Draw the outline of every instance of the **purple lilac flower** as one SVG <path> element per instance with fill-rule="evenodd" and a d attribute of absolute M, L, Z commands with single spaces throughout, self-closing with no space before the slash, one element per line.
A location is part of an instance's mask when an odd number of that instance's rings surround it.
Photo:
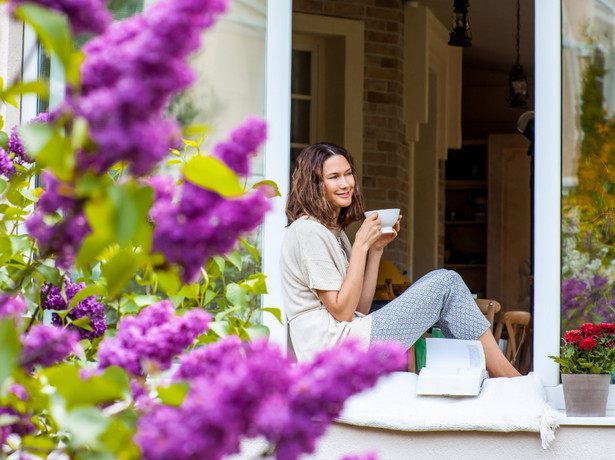
<path fill-rule="evenodd" d="M 38 203 L 38 210 L 48 214 L 52 214 L 59 210 L 65 213 L 72 211 L 76 206 L 76 201 L 73 195 L 74 194 L 73 187 L 69 184 L 59 180 L 49 171 L 46 170 L 41 173 L 41 179 L 42 185 L 45 191 L 40 197 Z"/>
<path fill-rule="evenodd" d="M 194 74 L 186 61 L 187 56 L 199 47 L 201 32 L 213 24 L 214 18 L 226 10 L 227 0 L 160 0 L 143 13 L 115 23 L 101 35 L 89 41 L 83 48 L 86 57 L 82 65 L 82 90 L 79 96 L 67 100 L 65 109 L 85 118 L 89 124 L 91 138 L 96 143 L 95 152 L 84 152 L 79 158 L 80 166 L 90 168 L 101 174 L 118 161 L 131 163 L 131 171 L 136 175 L 142 175 L 150 171 L 179 139 L 177 123 L 166 118 L 163 111 L 173 95 L 187 88 L 194 80 Z"/>
<path fill-rule="evenodd" d="M 32 327 L 28 334 L 22 335 L 22 341 L 23 347 L 20 360 L 22 367 L 30 372 L 36 364 L 40 365 L 44 367 L 48 367 L 64 359 L 72 353 L 76 352 L 79 339 L 79 335 L 75 331 L 39 324 Z"/>
<path fill-rule="evenodd" d="M 99 368 L 103 368 L 113 365 L 117 365 L 138 376 L 147 373 L 147 370 L 166 370 L 171 366 L 173 358 L 183 352 L 185 348 L 191 345 L 196 337 L 206 330 L 210 321 L 210 315 L 203 310 L 190 310 L 182 316 L 176 315 L 173 305 L 170 301 L 161 301 L 141 310 L 138 315 L 124 317 L 119 321 L 117 335 L 112 338 L 105 338 L 99 345 Z"/>
<path fill-rule="evenodd" d="M 154 189 L 154 201 L 149 213 L 150 217 L 155 221 L 158 220 L 159 216 L 164 216 L 168 208 L 173 206 L 173 200 L 177 188 L 174 179 L 169 176 L 158 175 L 147 178 L 146 183 Z"/>
<path fill-rule="evenodd" d="M 255 229 L 262 221 L 266 212 L 271 208 L 263 190 L 259 189 L 237 199 L 226 199 L 216 193 L 186 181 L 182 189 L 182 195 L 178 206 L 154 206 L 155 214 L 149 213 L 156 225 L 153 237 L 153 249 L 163 254 L 168 262 L 179 265 L 183 271 L 182 277 L 185 282 L 191 282 L 198 276 L 200 269 L 212 255 L 227 253 L 233 247 L 239 236 Z"/>
<path fill-rule="evenodd" d="M 257 118 L 251 117 L 242 125 L 231 132 L 230 136 L 230 140 L 219 143 L 214 147 L 213 151 L 215 155 L 225 162 L 227 166 L 240 175 L 245 176 L 249 175 L 250 156 L 255 155 L 259 147 L 266 140 L 266 121 Z"/>
<path fill-rule="evenodd" d="M 9 387 L 8 391 L 18 398 L 18 399 L 22 401 L 26 401 L 30 399 L 30 396 L 26 388 L 22 385 L 18 383 L 14 383 L 9 386 Z"/>
<path fill-rule="evenodd" d="M 105 308 L 103 304 L 97 301 L 96 296 L 91 296 L 82 300 L 75 305 L 68 314 L 67 317 L 73 320 L 81 318 L 85 316 L 89 318 L 91 330 L 87 330 L 81 327 L 70 324 L 68 328 L 79 332 L 81 339 L 85 339 L 92 340 L 103 335 L 107 329 L 105 318 Z M 80 291 L 86 287 L 85 283 L 74 283 L 69 279 L 65 279 L 64 284 L 66 296 L 66 302 L 64 299 L 58 286 L 45 283 L 41 289 L 41 307 L 46 310 L 66 310 L 75 295 Z M 58 313 L 53 313 L 52 318 L 52 323 L 63 328 L 67 323 Z"/>
<path fill-rule="evenodd" d="M 58 267 L 66 269 L 70 268 L 79 250 L 84 237 L 92 231 L 79 202 L 73 195 L 74 191 L 71 184 L 58 180 L 51 172 L 46 171 L 41 175 L 46 190 L 40 197 L 36 211 L 26 220 L 26 227 L 29 233 L 37 242 L 43 257 L 55 254 L 56 258 L 55 262 Z M 55 223 L 47 223 L 44 215 L 55 215 L 59 210 L 62 214 L 62 219 Z"/>
<path fill-rule="evenodd" d="M 0 447 L 4 444 L 9 435 L 14 433 L 20 436 L 31 434 L 35 431 L 35 427 L 30 421 L 27 415 L 18 413 L 14 408 L 0 406 L 0 416 L 4 415 L 13 417 L 15 418 L 15 422 L 9 425 L 4 425 L 0 426 Z"/>
<path fill-rule="evenodd" d="M 15 172 L 15 168 L 12 162 L 10 157 L 9 152 L 0 147 L 0 174 L 8 178 L 12 177 Z"/>
<path fill-rule="evenodd" d="M 55 266 L 65 269 L 70 268 L 77 254 L 84 237 L 92 231 L 83 212 L 79 212 L 73 215 L 66 215 L 62 220 L 55 224 L 47 224 L 44 219 L 44 213 L 37 209 L 26 221 L 26 227 L 29 233 L 37 242 L 43 257 L 55 254 Z"/>
<path fill-rule="evenodd" d="M 244 437 L 264 436 L 270 442 L 277 445 L 276 458 L 280 460 L 292 460 L 304 453 L 313 451 L 316 438 L 322 435 L 327 425 L 340 413 L 344 400 L 350 396 L 374 385 L 379 376 L 402 368 L 405 363 L 405 351 L 398 345 L 375 344 L 367 351 L 352 342 L 345 342 L 337 348 L 318 355 L 312 363 L 293 366 L 277 347 L 266 342 L 240 343 L 236 337 L 229 338 L 193 351 L 184 357 L 174 378 L 191 380 L 191 388 L 182 405 L 177 407 L 159 405 L 139 419 L 136 440 L 143 450 L 143 459 L 152 460 L 170 458 L 181 459 L 202 458 L 219 459 L 238 451 L 240 439 Z"/>
<path fill-rule="evenodd" d="M 13 11 L 18 4 L 26 2 L 38 3 L 40 5 L 64 14 L 68 17 L 73 33 L 77 35 L 87 32 L 92 32 L 96 34 L 102 33 L 110 23 L 112 18 L 111 13 L 106 9 L 104 0 L 8 0 Z"/>
<path fill-rule="evenodd" d="M 12 317 L 18 320 L 26 311 L 26 304 L 22 296 L 18 294 L 14 296 L 10 296 L 6 294 L 0 294 L 0 321 L 8 317 Z"/>
<path fill-rule="evenodd" d="M 11 130 L 7 148 L 9 149 L 6 151 L 0 148 L 0 173 L 6 177 L 10 178 L 15 172 L 14 164 L 32 163 L 33 159 L 27 155 L 25 148 L 18 134 L 18 129 L 15 125 Z M 48 121 L 49 117 L 47 113 L 42 113 L 30 120 L 29 124 L 34 123 L 44 123 Z"/>

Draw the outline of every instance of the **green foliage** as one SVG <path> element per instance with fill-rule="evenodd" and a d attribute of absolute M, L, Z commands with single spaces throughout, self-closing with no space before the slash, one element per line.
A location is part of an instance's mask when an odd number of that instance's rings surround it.
<path fill-rule="evenodd" d="M 20 333 L 43 321 L 42 303 L 46 296 L 41 288 L 47 283 L 60 287 L 62 296 L 68 301 L 63 282 L 68 277 L 87 285 L 68 302 L 68 308 L 54 313 L 72 325 L 91 331 L 90 318 L 69 319 L 69 312 L 87 297 L 94 296 L 106 306 L 107 336 L 113 336 L 121 319 L 163 299 L 170 299 L 179 313 L 198 307 L 212 312 L 212 328 L 198 339 L 202 345 L 232 334 L 246 340 L 268 336 L 268 329 L 260 324 L 261 314 L 271 314 L 281 322 L 280 309 L 261 307 L 261 295 L 267 292 L 266 277 L 260 271 L 260 256 L 255 243 L 256 235 L 241 241 L 231 253 L 214 257 L 201 269 L 202 277 L 194 283 L 184 285 L 177 268 L 169 265 L 161 254 L 151 253 L 153 225 L 148 216 L 153 200 L 153 188 L 125 173 L 123 165 L 118 165 L 107 175 L 96 175 L 76 170 L 76 151 L 91 147 L 87 122 L 81 119 L 67 120 L 62 117 L 53 123 L 20 126 L 19 132 L 28 153 L 36 162 L 26 168 L 16 164 L 16 173 L 8 180 L 0 179 L 0 295 L 22 295 L 29 309 L 23 324 L 17 325 L 13 319 L 0 320 L 0 407 L 12 407 L 18 415 L 0 415 L 0 425 L 10 425 L 23 416 L 33 423 L 35 431 L 10 445 L 2 446 L 4 456 L 18 451 L 46 458 L 52 453 L 78 459 L 131 459 L 140 457 L 133 440 L 138 413 L 130 386 L 136 382 L 165 405 L 180 405 L 189 389 L 183 384 L 161 385 L 154 378 L 150 381 L 136 379 L 118 367 L 110 367 L 100 374 L 85 377 L 82 371 L 95 369 L 99 339 L 82 340 L 83 353 L 52 367 L 38 367 L 29 375 L 19 366 Z M 61 182 L 61 194 L 82 204 L 91 232 L 84 240 L 76 256 L 75 266 L 66 271 L 55 266 L 54 254 L 41 251 L 34 240 L 24 232 L 23 223 L 32 214 L 43 191 L 34 184 L 43 169 L 50 169 Z M 237 175 L 219 160 L 201 153 L 200 146 L 209 130 L 202 126 L 191 126 L 184 131 L 195 140 L 186 140 L 183 152 L 174 150 L 167 166 L 171 173 L 228 197 L 246 194 L 245 186 Z M 61 62 L 65 81 L 77 93 L 80 81 L 79 66 L 84 56 L 77 50 L 65 17 L 35 4 L 25 3 L 18 6 L 16 16 L 32 27 L 42 45 Z M 7 85 L 0 78 L 0 101 L 17 107 L 18 96 L 27 93 L 48 97 L 48 84 L 38 81 Z M 142 0 L 127 3 L 113 0 L 112 4 L 119 14 L 131 14 L 142 5 Z M 17 383 L 27 391 L 27 399 L 21 399 L 8 389 Z M 45 224 L 60 222 L 64 215 L 45 215 Z M 6 149 L 9 136 L 3 130 L 0 134 L 0 146 Z M 275 183 L 265 182 L 261 185 L 277 190 Z M 0 128 L 4 128 L 4 121 L 0 116 Z"/>

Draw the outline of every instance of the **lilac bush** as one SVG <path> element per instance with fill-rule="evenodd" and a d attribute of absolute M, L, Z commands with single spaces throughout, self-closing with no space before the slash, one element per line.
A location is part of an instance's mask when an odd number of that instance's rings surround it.
<path fill-rule="evenodd" d="M 203 156 L 198 147 L 203 140 L 186 139 L 184 155 L 173 149 L 180 139 L 179 126 L 166 111 L 172 97 L 188 87 L 195 78 L 187 57 L 199 47 L 201 35 L 227 7 L 227 0 L 160 0 L 143 13 L 113 24 L 102 0 L 32 0 L 36 7 L 19 0 L 9 0 L 11 10 L 38 34 L 39 42 L 60 61 L 65 83 L 64 102 L 53 112 L 0 135 L 0 202 L 0 266 L 2 270 L 0 300 L 0 388 L 0 456 L 10 458 L 220 458 L 238 450 L 242 438 L 260 436 L 270 442 L 278 459 L 291 459 L 314 449 L 315 440 L 339 413 L 346 398 L 374 384 L 379 375 L 401 368 L 406 354 L 395 346 L 377 345 L 366 351 L 349 342 L 309 363 L 293 366 L 279 347 L 265 341 L 248 341 L 266 334 L 266 328 L 253 320 L 262 312 L 279 316 L 275 308 L 260 308 L 258 296 L 267 291 L 264 274 L 258 272 L 259 254 L 250 241 L 241 240 L 242 254 L 237 248 L 238 238 L 261 224 L 276 188 L 266 181 L 246 190 L 251 160 L 266 138 L 266 122 L 251 117 Z M 3 82 L 0 100 L 12 104 L 20 91 L 41 93 L 45 82 Z M 58 15 L 43 13 L 40 5 L 66 15 L 74 34 L 97 33 L 78 50 L 70 32 L 58 29 Z M 178 157 L 165 165 L 181 164 L 167 176 L 157 174 L 162 159 L 170 152 Z M 216 313 L 214 322 L 206 309 Z"/>
<path fill-rule="evenodd" d="M 69 98 L 64 109 L 88 120 L 91 137 L 96 146 L 92 151 L 84 151 L 80 157 L 81 166 L 102 173 L 119 161 L 130 163 L 134 175 L 142 175 L 150 171 L 179 140 L 178 125 L 162 113 L 172 96 L 185 89 L 194 81 L 194 75 L 185 58 L 199 47 L 201 32 L 211 26 L 215 18 L 226 10 L 226 0 L 161 0 L 143 13 L 112 25 L 102 34 L 89 41 L 83 48 L 86 57 L 81 67 L 82 77 L 81 94 Z"/>
<path fill-rule="evenodd" d="M 182 316 L 176 316 L 173 304 L 169 301 L 162 301 L 144 308 L 137 315 L 125 317 L 118 323 L 118 334 L 114 338 L 107 337 L 100 343 L 98 356 L 100 369 L 113 365 L 121 367 L 136 376 L 144 375 L 149 371 L 166 370 L 171 366 L 173 359 L 191 345 L 197 336 L 206 331 L 211 316 L 203 310 L 192 310 L 187 312 Z"/>
<path fill-rule="evenodd" d="M 189 379 L 190 390 L 182 404 L 176 407 L 161 405 L 156 406 L 139 419 L 136 439 L 143 451 L 143 458 L 148 460 L 172 458 L 179 459 L 205 458 L 216 459 L 238 452 L 240 440 L 244 437 L 262 436 L 274 445 L 276 458 L 282 460 L 297 459 L 303 453 L 313 452 L 315 441 L 342 410 L 344 401 L 350 396 L 374 385 L 379 376 L 403 368 L 406 361 L 405 352 L 400 345 L 374 344 L 367 350 L 362 349 L 356 342 L 348 341 L 331 350 L 323 351 L 311 362 L 293 366 L 277 347 L 265 342 L 242 343 L 233 337 L 194 351 L 184 356 L 174 378 L 178 380 Z"/>

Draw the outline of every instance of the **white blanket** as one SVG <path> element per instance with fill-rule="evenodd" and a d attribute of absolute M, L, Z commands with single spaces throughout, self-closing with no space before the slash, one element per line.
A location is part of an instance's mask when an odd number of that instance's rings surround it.
<path fill-rule="evenodd" d="M 511 378 L 491 378 L 485 380 L 481 393 L 476 397 L 459 397 L 417 396 L 415 388 L 417 375 L 409 372 L 397 372 L 380 380 L 375 387 L 347 400 L 345 407 L 338 421 L 349 424 L 406 431 L 438 431 L 461 430 L 496 431 L 531 431 L 540 433 L 543 448 L 548 448 L 554 438 L 554 434 L 562 415 L 547 404 L 544 390 L 538 377 L 532 373 L 526 376 Z"/>

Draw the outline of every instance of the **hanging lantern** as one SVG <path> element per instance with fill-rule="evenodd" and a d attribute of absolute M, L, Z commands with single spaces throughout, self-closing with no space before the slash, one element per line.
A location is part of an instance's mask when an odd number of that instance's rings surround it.
<path fill-rule="evenodd" d="M 520 1 L 517 0 L 517 17 L 516 40 L 516 64 L 512 66 L 509 76 L 509 106 L 512 108 L 527 108 L 528 92 L 528 88 L 527 79 L 522 66 L 520 63 Z"/>
<path fill-rule="evenodd" d="M 469 9 L 469 0 L 454 0 L 454 6 L 453 19 L 451 28 L 452 30 L 449 35 L 450 37 L 448 44 L 452 46 L 465 47 L 471 47 L 472 35 L 470 21 L 468 9 Z"/>

